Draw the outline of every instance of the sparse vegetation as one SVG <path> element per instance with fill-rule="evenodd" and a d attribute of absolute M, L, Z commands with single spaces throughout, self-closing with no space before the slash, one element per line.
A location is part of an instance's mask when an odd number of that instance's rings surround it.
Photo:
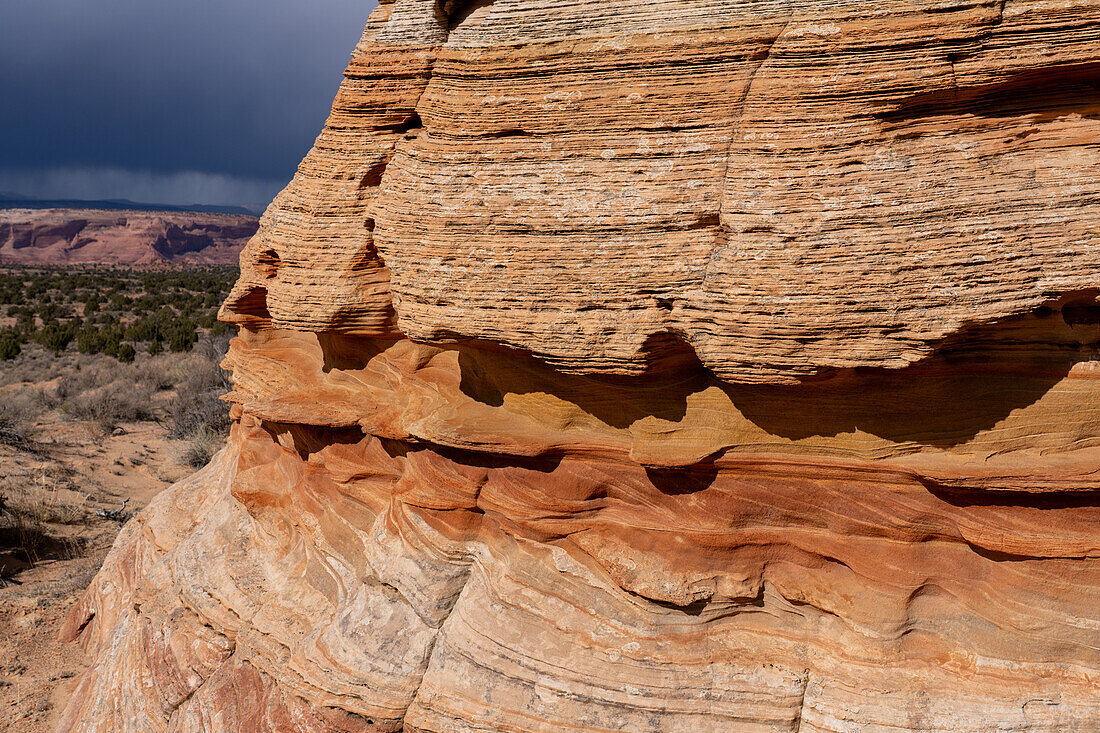
<path fill-rule="evenodd" d="M 80 541 L 70 538 L 60 538 L 51 533 L 49 525 L 70 525 L 86 521 L 87 513 L 81 505 L 65 498 L 59 488 L 49 489 L 49 477 L 41 473 L 33 487 L 7 478 L 0 481 L 0 567 L 0 576 L 24 565 L 32 565 L 47 557 L 69 559 L 80 551 Z"/>
<path fill-rule="evenodd" d="M 36 424 L 44 409 L 40 396 L 27 390 L 20 390 L 0 395 L 0 443 L 22 450 L 30 450 L 33 446 L 33 433 Z"/>
<path fill-rule="evenodd" d="M 204 464 L 223 442 L 229 426 L 228 409 L 219 396 L 229 390 L 228 380 L 218 365 L 225 352 L 231 328 L 215 320 L 216 312 L 238 274 L 235 267 L 214 266 L 175 270 L 138 270 L 92 267 L 74 269 L 18 267 L 0 267 L 0 376 L 0 383 L 58 381 L 41 395 L 23 395 L 0 406 L 0 443 L 26 450 L 33 449 L 33 426 L 43 409 L 56 409 L 69 419 L 89 422 L 103 434 L 117 429 L 120 425 L 144 420 L 166 420 L 171 438 L 188 441 L 180 451 L 180 462 L 193 466 Z"/>
<path fill-rule="evenodd" d="M 29 447 L 33 423 L 44 408 L 55 409 L 67 419 L 90 422 L 102 434 L 110 433 L 125 423 L 153 420 L 166 422 L 169 437 L 196 443 L 195 450 L 188 452 L 187 465 L 197 465 L 198 455 L 211 454 L 210 445 L 224 442 L 229 426 L 228 406 L 220 397 L 230 389 L 229 380 L 219 365 L 228 347 L 229 337 L 203 338 L 190 354 L 165 353 L 154 357 L 131 354 L 120 362 L 102 355 L 86 356 L 70 353 L 67 359 L 57 359 L 54 364 L 56 376 L 51 387 L 38 393 L 23 392 L 0 407 L 0 441 L 18 447 Z"/>
<path fill-rule="evenodd" d="M 136 376 L 136 370 L 117 370 L 112 374 L 105 374 L 98 370 L 89 370 L 62 381 L 58 391 L 63 397 L 62 409 L 72 417 L 93 422 L 104 432 L 110 432 L 122 423 L 154 419 L 155 415 L 152 402 L 153 390 L 145 383 L 131 380 Z"/>
<path fill-rule="evenodd" d="M 140 271 L 117 268 L 86 267 L 75 269 L 6 266 L 0 269 L 0 313 L 6 314 L 7 323 L 0 322 L 0 360 L 9 361 L 17 357 L 27 343 L 37 343 L 59 356 L 74 345 L 82 354 L 104 354 L 129 363 L 140 350 L 154 355 L 166 350 L 176 353 L 188 352 L 205 336 L 225 336 L 232 328 L 216 320 L 216 312 L 238 275 L 236 267 L 212 266 L 173 270 Z"/>
<path fill-rule="evenodd" d="M 10 361 L 19 355 L 22 351 L 18 332 L 14 329 L 8 329 L 0 334 L 0 360 L 5 361 Z"/>
<path fill-rule="evenodd" d="M 222 447 L 225 443 L 225 435 L 205 426 L 200 426 L 186 435 L 186 442 L 181 450 L 176 454 L 177 461 L 183 465 L 198 468 L 205 466 Z"/>
<path fill-rule="evenodd" d="M 180 363 L 177 369 L 176 394 L 171 406 L 169 437 L 187 440 L 187 446 L 178 457 L 181 464 L 198 468 L 205 465 L 224 444 L 230 425 L 228 406 L 221 398 L 231 387 L 228 376 L 219 366 L 228 349 L 229 337 L 206 339 L 195 349 L 191 358 Z"/>
<path fill-rule="evenodd" d="M 177 394 L 172 406 L 169 436 L 177 438 L 184 438 L 203 431 L 223 436 L 229 428 L 228 406 L 220 399 L 230 388 L 228 377 L 219 365 L 228 348 L 228 338 L 206 340 L 194 354 L 198 357 L 180 363 L 178 371 Z"/>
<path fill-rule="evenodd" d="M 215 267 L 181 271 L 142 271 L 96 268 L 62 269 L 0 267 L 0 588 L 55 572 L 54 566 L 83 567 L 100 559 L 121 526 L 156 492 L 208 462 L 225 443 L 230 423 L 228 406 L 221 398 L 231 387 L 219 365 L 228 348 L 230 328 L 215 321 L 216 312 L 236 276 L 235 268 Z M 84 588 L 91 576 L 87 569 L 73 588 Z"/>

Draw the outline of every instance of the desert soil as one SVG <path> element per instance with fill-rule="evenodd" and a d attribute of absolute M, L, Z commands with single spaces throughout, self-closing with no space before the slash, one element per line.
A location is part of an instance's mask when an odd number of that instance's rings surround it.
<path fill-rule="evenodd" d="M 125 517 L 141 509 L 158 493 L 195 469 L 177 463 L 181 441 L 168 440 L 166 426 L 157 422 L 127 423 L 105 435 L 94 423 L 75 422 L 54 411 L 43 416 L 36 430 L 33 449 L 18 449 L 0 444 L 0 490 L 9 502 L 20 501 L 41 507 L 43 542 L 36 564 L 7 575 L 0 588 L 0 730 L 25 732 L 54 731 L 77 677 L 88 665 L 79 646 L 59 643 L 56 636 L 65 616 L 98 569 L 120 529 L 122 523 L 99 515 L 101 511 L 118 510 L 127 498 Z M 8 552 L 7 563 L 23 562 Z"/>

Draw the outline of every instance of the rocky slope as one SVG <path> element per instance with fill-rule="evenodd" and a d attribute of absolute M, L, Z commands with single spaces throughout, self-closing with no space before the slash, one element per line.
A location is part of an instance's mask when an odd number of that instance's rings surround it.
<path fill-rule="evenodd" d="M 477 731 L 1092 731 L 1100 727 L 1100 347 L 1100 0 L 959 2 L 507 0 L 468 3 L 398 0 L 373 12 L 323 133 L 241 257 L 242 276 L 222 315 L 242 328 L 229 356 L 236 424 L 229 446 L 206 469 L 163 494 L 128 526 L 64 630 L 94 657 L 67 710 L 64 730 Z"/>
<path fill-rule="evenodd" d="M 125 265 L 140 265 L 164 262 L 182 262 L 200 264 L 223 264 L 236 263 L 244 246 L 258 228 L 257 219 L 246 215 L 185 212 L 113 211 L 85 209 L 0 209 L 0 262 L 11 264 L 50 265 L 103 263 Z"/>

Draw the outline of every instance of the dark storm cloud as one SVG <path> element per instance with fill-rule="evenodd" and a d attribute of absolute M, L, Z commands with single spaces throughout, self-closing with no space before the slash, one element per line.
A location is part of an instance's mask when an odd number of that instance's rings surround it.
<path fill-rule="evenodd" d="M 184 196 L 205 179 L 221 187 L 219 196 L 246 195 L 288 181 L 322 124 L 349 55 L 375 2 L 367 0 L 0 0 L 0 189 L 35 195 L 62 195 L 67 175 L 79 197 L 134 196 L 120 190 L 147 185 Z"/>

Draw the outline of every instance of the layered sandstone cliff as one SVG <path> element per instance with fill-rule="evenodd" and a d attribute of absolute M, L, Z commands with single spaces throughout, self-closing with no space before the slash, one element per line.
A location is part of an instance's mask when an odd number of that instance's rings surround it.
<path fill-rule="evenodd" d="M 225 264 L 236 263 L 246 243 L 257 232 L 257 219 L 246 215 L 196 212 L 118 211 L 82 209 L 8 209 L 0 211 L 0 262 L 30 265 L 101 264 L 140 265 L 162 263 Z"/>
<path fill-rule="evenodd" d="M 128 526 L 64 631 L 95 658 L 66 712 L 66 731 L 1096 731 L 1100 722 L 1100 0 L 963 2 L 500 0 L 469 3 L 399 0 L 373 12 L 326 127 L 291 185 L 275 200 L 242 258 L 242 278 L 222 312 L 241 329 L 228 358 L 236 423 L 229 446 L 206 468 L 164 494 Z"/>

